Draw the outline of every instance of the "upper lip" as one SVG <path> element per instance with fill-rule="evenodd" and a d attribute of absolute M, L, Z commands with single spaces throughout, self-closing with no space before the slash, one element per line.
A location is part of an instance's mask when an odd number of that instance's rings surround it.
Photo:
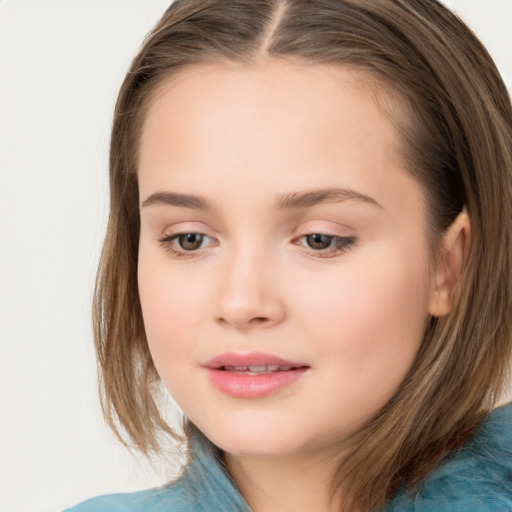
<path fill-rule="evenodd" d="M 271 354 L 267 354 L 262 352 L 251 352 L 245 353 L 227 352 L 218 355 L 205 362 L 204 367 L 212 369 L 216 369 L 228 366 L 253 366 L 272 365 L 287 366 L 296 368 L 309 366 L 296 361 L 286 360 Z"/>

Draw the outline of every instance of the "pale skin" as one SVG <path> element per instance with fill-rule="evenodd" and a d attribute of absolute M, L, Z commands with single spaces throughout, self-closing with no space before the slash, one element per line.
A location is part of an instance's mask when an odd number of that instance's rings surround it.
<path fill-rule="evenodd" d="M 400 142 L 392 122 L 382 113 L 368 87 L 360 87 L 360 76 L 350 69 L 301 65 L 272 60 L 249 66 L 227 63 L 204 64 L 182 73 L 162 86 L 152 101 L 142 131 L 138 174 L 141 203 L 141 230 L 139 254 L 139 290 L 150 350 L 161 379 L 188 417 L 222 450 L 233 478 L 255 512 L 336 510 L 329 500 L 330 478 L 355 433 L 392 395 L 409 370 L 420 345 L 428 315 L 444 315 L 453 308 L 454 290 L 469 243 L 469 220 L 463 211 L 444 236 L 444 247 L 435 265 L 431 262 L 423 190 L 404 167 L 399 151 Z M 212 385 L 203 364 L 226 350 L 243 354 L 256 350 L 304 363 L 308 369 L 298 381 L 267 396 L 247 399 L 227 395 Z"/>

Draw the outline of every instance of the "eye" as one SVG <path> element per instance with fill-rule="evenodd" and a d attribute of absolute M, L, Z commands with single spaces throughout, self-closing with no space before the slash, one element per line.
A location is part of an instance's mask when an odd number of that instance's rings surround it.
<path fill-rule="evenodd" d="M 312 251 L 313 254 L 318 257 L 331 257 L 349 250 L 355 243 L 355 237 L 346 237 L 323 234 L 324 233 L 313 233 L 302 236 L 298 238 L 296 243 Z"/>
<path fill-rule="evenodd" d="M 214 243 L 213 239 L 205 234 L 193 232 L 187 233 L 179 233 L 162 237 L 159 241 L 166 251 L 174 255 L 186 257 L 195 255 L 194 253 Z"/>
<path fill-rule="evenodd" d="M 320 250 L 324 250 L 330 247 L 330 246 L 333 241 L 334 237 L 329 235 L 321 234 L 312 234 L 310 235 L 306 235 L 305 239 L 308 246 L 313 249 Z"/>
<path fill-rule="evenodd" d="M 187 233 L 185 234 L 179 234 L 176 239 L 180 248 L 186 251 L 191 251 L 199 249 L 202 245 L 204 240 L 204 235 L 197 233 Z"/>

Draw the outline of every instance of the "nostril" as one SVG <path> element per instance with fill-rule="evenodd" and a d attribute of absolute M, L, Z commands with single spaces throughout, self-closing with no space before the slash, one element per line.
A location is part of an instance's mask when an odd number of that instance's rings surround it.
<path fill-rule="evenodd" d="M 255 324 L 268 322 L 269 319 L 265 317 L 256 317 L 252 319 L 251 318 L 250 322 Z"/>
<path fill-rule="evenodd" d="M 220 324 L 227 326 L 230 325 L 234 327 L 242 329 L 247 328 L 253 327 L 264 326 L 270 323 L 271 319 L 267 317 L 260 316 L 258 317 L 254 317 L 247 320 L 243 320 L 238 321 L 235 319 L 228 319 L 220 316 L 217 320 Z"/>

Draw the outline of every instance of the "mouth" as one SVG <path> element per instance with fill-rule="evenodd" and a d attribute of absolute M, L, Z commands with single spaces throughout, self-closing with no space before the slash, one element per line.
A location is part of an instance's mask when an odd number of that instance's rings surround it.
<path fill-rule="evenodd" d="M 251 375 L 259 375 L 270 374 L 278 372 L 283 372 L 296 370 L 302 368 L 306 368 L 302 366 L 282 365 L 270 364 L 260 365 L 223 366 L 216 368 L 217 370 L 240 374 Z"/>
<path fill-rule="evenodd" d="M 250 353 L 225 353 L 208 361 L 204 366 L 208 372 L 212 385 L 225 394 L 238 398 L 253 398 L 264 397 L 276 392 L 282 388 L 291 386 L 302 378 L 310 367 L 305 364 L 287 360 L 268 354 L 257 352 Z"/>
<path fill-rule="evenodd" d="M 306 367 L 308 365 L 295 361 L 287 360 L 277 356 L 260 352 L 253 351 L 247 353 L 227 352 L 214 357 L 205 363 L 205 367 L 212 369 L 239 372 L 261 372 L 288 371 L 291 369 Z"/>

